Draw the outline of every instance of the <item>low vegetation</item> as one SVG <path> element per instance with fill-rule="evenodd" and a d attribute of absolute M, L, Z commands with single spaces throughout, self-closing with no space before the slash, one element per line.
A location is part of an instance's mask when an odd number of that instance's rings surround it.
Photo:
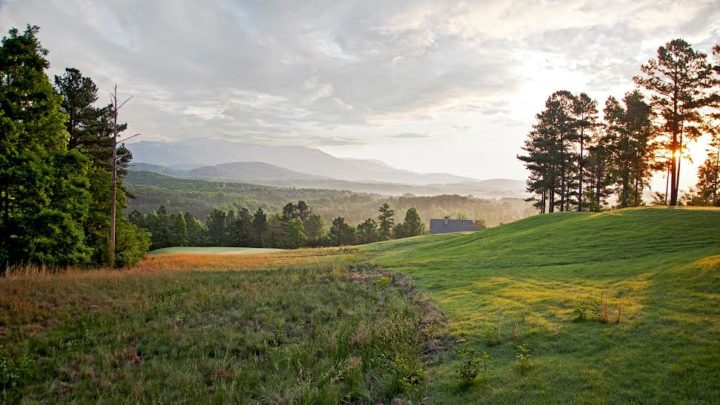
<path fill-rule="evenodd" d="M 538 216 L 473 234 L 433 235 L 361 247 L 361 255 L 385 268 L 408 275 L 447 315 L 449 329 L 458 341 L 456 359 L 430 368 L 430 374 L 436 377 L 432 392 L 436 403 L 572 403 L 576 402 L 717 403 L 720 399 L 720 330 L 717 326 L 720 307 L 720 209 L 696 209 L 641 208 L 598 213 L 560 213 Z M 487 352 L 492 360 L 486 375 L 467 387 L 456 371 L 471 363 L 463 351 Z"/>
<path fill-rule="evenodd" d="M 159 402 L 190 403 L 297 403 L 388 402 L 396 398 L 420 400 L 426 393 L 426 361 L 440 346 L 442 318 L 403 279 L 384 274 L 372 267 L 357 268 L 344 265 L 350 252 L 336 251 L 320 256 L 296 250 L 291 254 L 269 255 L 166 255 L 153 256 L 138 268 L 124 272 L 109 271 L 71 272 L 60 275 L 33 272 L 12 274 L 0 281 L 0 402 L 11 403 L 18 401 L 89 402 L 101 401 L 142 403 Z"/>
<path fill-rule="evenodd" d="M 430 401 L 434 403 L 552 403 L 589 402 L 714 403 L 720 401 L 720 331 L 716 326 L 720 311 L 720 211 L 714 209 L 654 209 L 646 208 L 597 213 L 560 213 L 535 217 L 472 234 L 428 235 L 352 248 L 303 249 L 276 253 L 206 255 L 187 253 L 150 255 L 139 267 L 125 271 L 72 271 L 62 275 L 14 273 L 0 280 L 1 373 L 4 401 L 79 401 L 201 402 L 238 400 L 277 403 Z"/>

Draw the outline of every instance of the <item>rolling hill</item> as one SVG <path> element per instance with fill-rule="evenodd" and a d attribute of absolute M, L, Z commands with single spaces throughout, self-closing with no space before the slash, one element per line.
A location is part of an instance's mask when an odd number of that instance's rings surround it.
<path fill-rule="evenodd" d="M 212 180 L 247 182 L 263 182 L 286 181 L 311 180 L 320 180 L 324 177 L 297 172 L 263 162 L 232 162 L 209 166 L 205 166 L 186 171 L 186 177 L 192 178 Z"/>
<path fill-rule="evenodd" d="M 457 360 L 435 366 L 431 371 L 436 403 L 582 403 L 589 402 L 624 403 L 718 403 L 720 397 L 720 209 L 685 209 L 647 208 L 595 213 L 559 213 L 533 217 L 477 233 L 423 236 L 362 247 L 366 260 L 407 275 L 446 312 L 451 332 L 459 339 L 458 352 L 469 349 L 487 352 L 492 360 L 486 376 L 469 389 L 459 389 L 453 378 Z M 520 344 L 531 352 L 526 368 L 518 358 Z"/>
<path fill-rule="evenodd" d="M 416 207 L 424 221 L 428 222 L 430 218 L 441 218 L 447 215 L 455 217 L 461 214 L 471 218 L 483 218 L 490 227 L 532 215 L 536 211 L 529 203 L 517 198 L 484 199 L 455 195 L 417 196 L 383 196 L 377 194 L 318 188 L 299 188 L 299 184 L 277 187 L 254 184 L 177 178 L 150 172 L 130 171 L 124 180 L 124 185 L 134 198 L 128 199 L 128 212 L 135 210 L 146 212 L 154 210 L 163 205 L 171 211 L 188 211 L 196 217 L 203 218 L 214 208 L 230 209 L 238 205 L 254 210 L 261 208 L 270 212 L 279 212 L 286 203 L 304 200 L 327 222 L 340 215 L 353 224 L 370 217 L 376 217 L 378 206 L 387 201 L 398 211 L 397 215 L 401 219 L 408 207 Z"/>
<path fill-rule="evenodd" d="M 226 163 L 243 162 L 262 162 L 281 167 L 295 172 L 347 181 L 376 182 L 394 183 L 416 185 L 459 183 L 478 180 L 470 178 L 441 173 L 418 173 L 394 168 L 378 160 L 366 159 L 344 159 L 333 156 L 318 149 L 294 146 L 271 146 L 244 144 L 235 142 L 203 138 L 198 138 L 171 142 L 153 141 L 141 141 L 126 145 L 133 153 L 134 161 L 188 170 L 199 167 Z"/>
<path fill-rule="evenodd" d="M 151 254 L 137 269 L 26 273 L 11 274 L 0 282 L 0 316 L 3 376 L 1 396 L 5 402 L 161 402 L 180 398 L 191 402 L 376 403 L 671 403 L 720 403 L 720 209 L 643 208 L 597 213 L 558 213 L 533 217 L 476 233 L 431 235 L 350 248 L 292 250 L 266 254 Z M 476 379 L 464 384 L 458 372 L 482 358 Z"/>
<path fill-rule="evenodd" d="M 242 183 L 280 187 L 350 191 L 360 193 L 370 193 L 391 196 L 410 194 L 418 196 L 434 196 L 446 194 L 469 195 L 479 198 L 526 198 L 524 181 L 507 179 L 495 179 L 445 184 L 411 185 L 385 182 L 367 182 L 340 180 L 297 172 L 263 162 L 232 162 L 186 170 L 181 168 L 142 163 L 131 163 L 129 170 L 133 172 L 150 172 L 180 178 Z"/>

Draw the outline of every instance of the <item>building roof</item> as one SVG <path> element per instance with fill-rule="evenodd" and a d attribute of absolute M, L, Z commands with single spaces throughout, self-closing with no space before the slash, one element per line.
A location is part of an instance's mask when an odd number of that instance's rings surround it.
<path fill-rule="evenodd" d="M 433 234 L 455 232 L 473 231 L 477 230 L 477 229 L 473 220 L 463 220 L 441 219 L 430 219 L 430 233 Z"/>

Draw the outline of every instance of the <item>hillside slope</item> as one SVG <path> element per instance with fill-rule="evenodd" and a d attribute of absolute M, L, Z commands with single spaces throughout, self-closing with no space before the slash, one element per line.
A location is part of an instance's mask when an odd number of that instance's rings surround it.
<path fill-rule="evenodd" d="M 305 200 L 316 213 L 322 216 L 327 223 L 337 216 L 342 216 L 351 223 L 355 224 L 369 217 L 376 217 L 378 206 L 387 201 L 396 211 L 396 217 L 402 220 L 408 207 L 416 207 L 424 221 L 429 222 L 429 218 L 441 218 L 446 215 L 455 216 L 463 214 L 470 218 L 482 218 L 491 226 L 523 218 L 533 214 L 535 208 L 521 199 L 481 199 L 464 196 L 444 195 L 429 197 L 402 196 L 392 197 L 338 190 L 312 189 L 289 187 L 284 188 L 229 182 L 217 182 L 169 177 L 154 173 L 130 171 L 124 180 L 124 185 L 135 198 L 128 200 L 128 212 L 135 210 L 146 212 L 157 209 L 162 204 L 170 211 L 187 211 L 199 218 L 205 218 L 213 208 L 229 209 L 239 205 L 254 211 L 261 207 L 268 212 L 279 212 L 286 203 Z"/>
<path fill-rule="evenodd" d="M 711 403 L 720 401 L 720 210 L 645 208 L 594 214 L 561 213 L 534 217 L 473 234 L 435 235 L 371 245 L 363 249 L 369 260 L 411 276 L 417 285 L 439 303 L 448 316 L 451 331 L 464 343 L 459 344 L 458 353 L 469 348 L 488 352 L 492 360 L 486 377 L 469 389 L 460 389 L 453 377 L 457 361 L 435 367 L 432 376 L 438 402 L 543 403 L 592 402 Z M 516 347 L 523 344 L 531 351 L 530 367 L 523 371 Z"/>

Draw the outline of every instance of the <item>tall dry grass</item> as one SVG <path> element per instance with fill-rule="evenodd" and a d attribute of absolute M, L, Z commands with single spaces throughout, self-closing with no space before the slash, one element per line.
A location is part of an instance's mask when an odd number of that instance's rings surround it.
<path fill-rule="evenodd" d="M 95 269 L 70 268 L 54 269 L 41 266 L 23 266 L 10 269 L 0 279 L 0 339 L 4 334 L 13 333 L 7 327 L 41 330 L 50 323 L 57 322 L 81 311 L 111 312 L 147 306 L 149 286 L 174 282 L 181 273 L 204 271 L 219 272 L 234 271 L 255 271 L 343 264 L 354 260 L 355 248 L 330 248 L 325 249 L 307 249 L 248 255 L 182 254 L 148 255 L 137 267 L 122 270 L 105 268 Z"/>

